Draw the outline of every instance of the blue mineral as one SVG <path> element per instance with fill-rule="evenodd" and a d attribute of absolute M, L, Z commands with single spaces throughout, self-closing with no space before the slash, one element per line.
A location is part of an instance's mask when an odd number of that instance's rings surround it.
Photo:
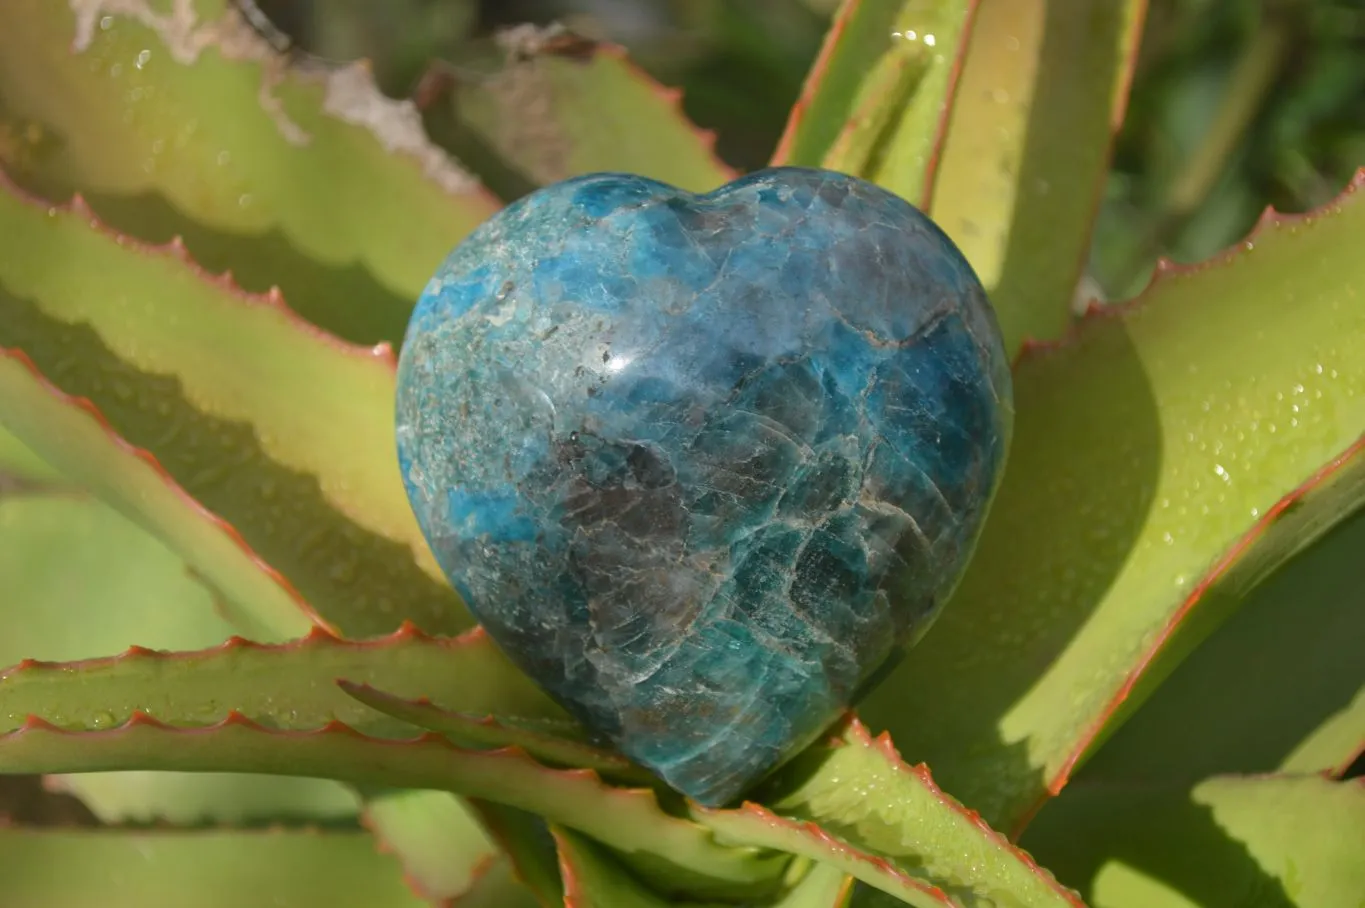
<path fill-rule="evenodd" d="M 407 330 L 398 375 L 397 436 L 402 474 L 414 512 L 439 562 L 476 616 L 508 655 L 595 734 L 702 804 L 727 803 L 827 728 L 891 660 L 925 631 L 964 570 L 1002 471 L 1012 425 L 1011 379 L 997 324 L 978 280 L 953 243 L 915 207 L 874 185 L 833 172 L 781 167 L 757 172 L 703 196 L 634 175 L 594 174 L 546 187 L 505 208 L 455 249 L 426 287 Z"/>

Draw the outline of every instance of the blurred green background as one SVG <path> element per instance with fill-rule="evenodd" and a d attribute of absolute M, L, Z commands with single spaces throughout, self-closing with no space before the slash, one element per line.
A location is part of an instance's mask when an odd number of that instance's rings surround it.
<path fill-rule="evenodd" d="M 1285 211 L 1304 211 L 1331 199 L 1365 160 L 1365 0 L 1151 0 L 1143 49 L 1092 250 L 1090 276 L 1108 299 L 1125 298 L 1140 290 L 1159 254 L 1189 263 L 1206 258 L 1242 238 L 1267 203 Z M 486 79 L 502 59 L 491 35 L 518 22 L 562 23 L 583 36 L 620 43 L 656 80 L 684 89 L 684 109 L 696 124 L 718 132 L 718 154 L 741 171 L 763 166 L 773 149 L 838 0 L 259 0 L 252 6 L 302 51 L 333 60 L 370 57 L 382 87 L 394 97 L 410 94 L 431 59 L 445 60 L 459 79 Z"/>

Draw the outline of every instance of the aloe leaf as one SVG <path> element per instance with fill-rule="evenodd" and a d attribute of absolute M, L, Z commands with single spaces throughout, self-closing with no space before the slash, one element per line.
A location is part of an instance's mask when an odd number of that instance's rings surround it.
<path fill-rule="evenodd" d="M 611 778 L 649 785 L 654 779 L 619 753 L 566 737 L 563 722 L 555 723 L 548 732 L 532 723 L 502 720 L 494 716 L 479 716 L 443 709 L 424 698 L 408 700 L 385 693 L 369 686 L 343 681 L 340 686 L 349 695 L 374 709 L 416 726 L 441 733 L 458 745 L 477 748 L 517 746 L 546 763 L 560 767 L 592 769 Z"/>
<path fill-rule="evenodd" d="M 532 892 L 541 905 L 547 908 L 556 908 L 563 904 L 563 886 L 559 871 L 557 850 L 547 822 L 537 815 L 502 804 L 476 800 L 471 802 L 471 807 L 480 817 L 484 827 L 498 844 L 508 860 L 516 879 Z"/>
<path fill-rule="evenodd" d="M 1235 613 L 1177 667 L 1083 767 L 1073 784 L 1122 783 L 1129 780 L 1189 782 L 1216 774 L 1343 772 L 1365 744 L 1365 672 L 1360 651 L 1365 638 L 1365 615 L 1360 592 L 1360 553 L 1365 550 L 1365 511 L 1359 511 L 1318 542 L 1289 561 L 1263 583 L 1242 596 L 1222 583 L 1210 590 L 1209 597 L 1236 598 Z M 1365 468 L 1357 474 L 1365 482 Z"/>
<path fill-rule="evenodd" d="M 102 652 L 115 652 L 141 641 L 153 646 L 211 646 L 231 636 L 233 627 L 215 612 L 211 592 L 186 571 L 184 562 L 160 542 L 102 503 L 79 495 L 0 496 L 0 653 L 0 665 L 9 665 L 26 658 L 72 659 Z"/>
<path fill-rule="evenodd" d="M 854 878 L 831 864 L 815 863 L 797 885 L 781 899 L 773 904 L 773 908 L 845 908 L 850 904 L 855 882 Z"/>
<path fill-rule="evenodd" d="M 1365 514 L 1363 510 L 1289 563 L 1249 594 L 1234 616 L 1176 668 L 1156 692 L 1100 749 L 1059 797 L 1046 805 L 1024 834 L 1024 844 L 1050 866 L 1076 868 L 1071 882 L 1090 885 L 1100 864 L 1126 855 L 1131 812 L 1148 813 L 1141 799 L 1151 797 L 1165 801 L 1164 811 L 1187 816 L 1186 827 L 1208 826 L 1207 817 L 1189 801 L 1189 788 L 1203 778 L 1232 773 L 1341 774 L 1365 745 L 1365 672 L 1361 672 L 1360 644 L 1365 638 L 1365 610 L 1361 610 L 1359 553 L 1365 549 Z M 1145 869 L 1149 876 L 1177 889 L 1185 888 L 1189 875 L 1166 859 Z"/>
<path fill-rule="evenodd" d="M 111 536 L 110 559 L 95 567 L 115 572 L 109 578 L 89 574 L 93 596 L 119 595 L 118 576 L 124 574 L 124 595 L 131 596 L 139 579 L 118 556 L 144 557 L 155 561 L 162 574 L 179 574 L 182 589 L 164 590 L 182 597 L 186 617 L 201 611 L 212 591 L 222 593 L 222 602 L 234 625 L 264 639 L 280 640 L 306 632 L 313 624 L 306 605 L 291 586 L 268 567 L 231 527 L 195 501 L 162 467 L 154 457 L 122 440 L 89 401 L 70 397 L 41 376 L 25 354 L 0 348 L 0 419 L 29 443 L 28 451 L 41 450 L 54 474 L 78 477 L 86 489 L 110 503 L 107 515 L 98 501 L 89 501 L 78 526 L 98 521 Z M 29 649 L 9 652 L 13 660 L 47 654 L 38 648 L 74 632 L 84 639 L 88 629 L 70 620 L 64 607 L 43 611 L 46 619 L 22 633 Z M 26 566 L 34 572 L 47 566 L 49 583 L 65 583 L 67 575 L 49 561 L 37 560 Z M 178 600 L 170 597 L 162 601 L 146 597 L 137 604 L 145 610 Z M 192 565 L 209 586 L 190 581 L 185 565 Z M 155 623 L 141 640 L 157 645 Z M 90 611 L 124 620 L 107 606 Z M 108 649 L 83 649 L 72 655 L 86 655 Z M 46 626 L 54 619 L 64 622 L 62 629 Z M 154 534 L 139 540 L 140 527 Z M 133 526 L 112 507 L 136 521 Z M 4 307 L 4 290 L 0 286 L 0 307 Z M 29 590 L 27 596 L 41 595 L 41 590 Z M 114 649 L 133 644 L 127 639 Z"/>
<path fill-rule="evenodd" d="M 1067 343 L 1030 349 L 1014 370 L 1017 418 L 1010 464 L 967 576 L 935 627 L 861 709 L 864 722 L 890 732 L 912 761 L 929 763 L 945 788 L 1001 828 L 1013 831 L 1044 799 L 1060 790 L 1078 761 L 1149 688 L 1139 683 L 1173 639 L 1184 635 L 1176 656 L 1199 637 L 1177 633 L 1185 623 L 1209 631 L 1198 617 L 1214 582 L 1244 590 L 1361 504 L 1353 456 L 1365 422 L 1365 361 L 1353 352 L 1365 346 L 1365 310 L 1350 295 L 1365 271 L 1357 246 L 1365 221 L 1359 194 L 1351 192 L 1312 216 L 1268 216 L 1240 250 L 1199 268 L 1165 267 L 1142 299 L 1089 317 Z"/>
<path fill-rule="evenodd" d="M 696 908 L 720 908 L 713 903 L 702 904 L 690 901 L 666 900 L 644 887 L 605 849 L 584 836 L 555 825 L 551 831 L 564 884 L 563 905 L 569 908 L 660 908 L 667 905 L 692 906 Z M 761 903 L 770 908 L 840 908 L 849 891 L 846 875 L 827 865 L 816 865 L 788 892 L 771 902 Z"/>
<path fill-rule="evenodd" d="M 697 815 L 727 841 L 783 850 L 832 864 L 866 883 L 918 907 L 1002 902 L 1022 906 L 1080 906 L 1080 900 L 973 812 L 965 809 L 935 785 L 926 766 L 907 767 L 886 736 L 874 740 L 855 718 L 831 746 L 817 746 L 801 756 L 781 773 L 771 792 L 764 792 L 764 805 L 748 802 L 739 810 L 699 810 Z"/>
<path fill-rule="evenodd" d="M 451 902 L 451 908 L 558 908 L 559 902 L 547 902 L 541 900 L 516 878 L 515 872 L 507 860 L 500 858 L 485 865 L 484 869 L 475 878 L 470 889 Z"/>
<path fill-rule="evenodd" d="M 820 163 L 830 169 L 854 173 L 890 189 L 920 207 L 930 206 L 947 120 L 958 82 L 962 46 L 969 33 L 977 5 L 976 0 L 942 0 L 934 4 L 910 3 L 902 5 L 892 37 L 893 53 L 880 56 L 860 87 L 842 130 Z"/>
<path fill-rule="evenodd" d="M 791 115 L 773 158 L 773 164 L 826 167 L 873 180 L 923 208 L 928 206 L 944 130 L 958 79 L 961 48 L 970 30 L 977 5 L 976 0 L 938 0 L 932 4 L 909 0 L 893 3 L 882 0 L 844 0 L 835 14 L 830 29 Z"/>
<path fill-rule="evenodd" d="M 498 848 L 481 827 L 477 817 L 458 797 L 443 791 L 394 791 L 371 797 L 365 806 L 364 825 L 376 836 L 381 851 L 394 853 L 402 863 L 408 880 L 413 889 L 433 903 L 446 903 L 471 891 L 481 876 L 500 860 Z"/>
<path fill-rule="evenodd" d="M 963 250 L 986 286 L 1010 351 L 1018 350 L 1024 339 L 1054 339 L 1064 332 L 1089 248 L 1091 230 L 1106 179 L 1112 139 L 1122 120 L 1147 4 L 1146 0 L 1014 0 L 981 4 L 962 60 L 962 73 L 942 146 L 929 213 Z"/>
<path fill-rule="evenodd" d="M 141 908 L 151 905 L 174 905 L 183 908 L 222 908 L 245 905 L 267 905 L 292 908 L 420 908 L 426 904 L 407 889 L 394 859 L 376 853 L 369 835 L 354 832 L 214 831 L 200 832 L 0 828 L 0 903 L 9 908 Z"/>
<path fill-rule="evenodd" d="M 588 770 L 549 770 L 518 750 L 464 751 L 433 734 L 406 740 L 372 739 L 336 722 L 312 731 L 273 731 L 234 712 L 214 726 L 175 729 L 138 712 L 120 726 L 100 730 L 68 731 L 31 716 L 19 729 L 0 736 L 0 773 L 114 771 L 133 768 L 180 771 L 287 773 L 375 786 L 446 790 L 514 806 L 578 830 L 616 849 L 637 873 L 662 885 L 704 897 L 757 895 L 772 889 L 786 862 L 785 856 L 768 854 L 753 848 L 722 848 L 703 825 L 664 814 L 652 790 L 611 788 Z"/>
<path fill-rule="evenodd" d="M 0 127 L 30 139 L 0 163 L 28 187 L 58 201 L 78 190 L 116 229 L 155 243 L 181 235 L 195 256 L 213 271 L 233 270 L 246 287 L 262 293 L 278 282 L 300 313 L 349 339 L 364 343 L 399 340 L 413 301 L 446 251 L 499 206 L 496 201 L 425 137 L 415 107 L 381 97 L 363 62 L 335 69 L 295 66 L 274 52 L 225 0 L 183 0 L 172 6 L 145 0 L 113 4 L 15 0 L 6 7 L 6 27 L 0 37 Z"/>
<path fill-rule="evenodd" d="M 449 79 L 447 128 L 441 137 L 507 197 L 516 197 L 532 188 L 589 172 L 614 171 L 637 173 L 697 192 L 708 191 L 735 178 L 736 173 L 714 155 L 715 134 L 694 127 L 681 111 L 681 92 L 658 84 L 630 61 L 622 47 L 583 39 L 561 30 L 521 26 L 499 36 L 506 59 L 498 71 L 482 76 L 454 73 L 449 67 L 431 71 L 429 77 Z M 432 125 L 434 133 L 442 123 L 438 118 Z"/>
<path fill-rule="evenodd" d="M 15 491 L 15 486 L 22 484 L 26 486 L 66 486 L 62 475 L 0 424 L 0 490 Z"/>
<path fill-rule="evenodd" d="M 551 827 L 558 851 L 561 873 L 564 883 L 564 904 L 570 908 L 661 908 L 677 902 L 666 902 L 634 880 L 624 868 L 589 840 L 563 828 Z"/>
<path fill-rule="evenodd" d="M 1365 889 L 1365 863 L 1360 857 L 1365 840 L 1365 780 L 1334 781 L 1318 776 L 1216 776 L 1193 785 L 1135 785 L 1085 791 L 1066 815 L 1065 847 L 1048 857 L 1060 876 L 1082 887 L 1094 904 L 1115 908 L 1183 908 L 1190 905 L 1264 904 L 1324 908 L 1356 908 Z M 1045 810 L 1038 820 L 1039 827 L 1053 822 Z M 1051 829 L 1054 842 L 1064 840 Z M 1122 810 L 1121 821 L 1111 811 Z"/>
<path fill-rule="evenodd" d="M 70 794 L 81 800 L 101 822 L 112 824 L 165 822 L 182 826 L 210 824 L 236 825 L 325 822 L 329 823 L 352 822 L 360 815 L 360 801 L 352 791 L 334 781 L 283 776 L 128 771 L 47 776 L 44 785 L 49 790 Z"/>
<path fill-rule="evenodd" d="M 391 350 L 353 347 L 312 329 L 282 305 L 279 295 L 252 296 L 194 266 L 180 246 L 148 247 L 108 231 L 80 202 L 56 209 L 0 183 L 0 233 L 6 237 L 6 255 L 0 258 L 0 347 L 18 347 L 65 393 L 90 399 L 122 438 L 150 452 L 187 493 L 228 523 L 328 621 L 352 636 L 386 633 L 408 618 L 437 633 L 465 629 L 472 622 L 432 558 L 404 496 L 392 438 L 394 368 Z M 77 483 L 93 486 L 101 464 L 98 453 L 61 450 L 42 413 L 31 412 L 22 432 L 5 402 L 0 421 Z M 272 594 L 242 566 L 186 560 L 221 586 L 236 574 L 259 589 L 240 592 L 239 606 Z M 166 527 L 162 537 L 177 542 L 176 527 Z M 107 495 L 123 489 L 108 478 Z"/>
<path fill-rule="evenodd" d="M 409 625 L 385 638 L 362 642 L 343 641 L 317 629 L 301 640 L 279 645 L 258 645 L 235 637 L 215 648 L 193 652 L 161 653 L 135 648 L 120 656 L 69 663 L 24 662 L 0 673 L 0 732 L 15 729 L 31 714 L 68 728 L 111 727 L 140 712 L 177 725 L 207 725 L 235 712 L 278 729 L 307 729 L 338 720 L 370 735 L 409 735 L 417 729 L 377 712 L 344 693 L 334 682 L 347 677 L 410 696 L 426 695 L 470 713 L 534 720 L 573 732 L 575 727 L 559 707 L 513 667 L 480 629 L 453 640 L 429 638 Z"/>
<path fill-rule="evenodd" d="M 164 545 L 96 499 L 68 494 L 0 497 L 0 590 L 4 591 L 0 617 L 0 667 L 28 658 L 65 659 L 117 651 L 138 643 L 167 648 L 209 646 L 230 638 L 234 627 L 216 612 L 214 596 L 186 570 L 185 563 Z M 46 779 L 48 785 L 75 795 L 103 822 L 166 820 L 181 824 L 310 818 L 333 820 L 358 814 L 357 798 L 337 783 L 318 780 L 240 776 L 181 775 L 158 773 L 94 774 Z M 5 700 L 5 685 L 0 681 L 0 704 Z"/>

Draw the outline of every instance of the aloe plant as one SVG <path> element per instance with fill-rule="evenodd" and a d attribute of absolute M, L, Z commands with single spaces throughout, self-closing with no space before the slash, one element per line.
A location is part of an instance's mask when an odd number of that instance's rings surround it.
<path fill-rule="evenodd" d="M 737 805 L 703 809 L 593 742 L 476 627 L 427 550 L 405 500 L 393 446 L 394 349 L 416 296 L 447 251 L 504 203 L 480 181 L 536 185 L 595 170 L 630 171 L 702 192 L 736 176 L 680 113 L 676 93 L 652 83 L 617 50 L 546 32 L 518 32 L 498 79 L 430 97 L 429 126 L 469 153 L 459 163 L 429 139 L 416 105 L 381 97 L 362 63 L 333 68 L 280 56 L 223 0 L 5 1 L 0 24 L 0 665 L 0 772 L 43 782 L 39 809 L 0 830 L 0 905 L 456 905 L 1073 906 L 1358 905 L 1365 892 L 1365 786 L 1346 771 L 1365 746 L 1365 625 L 1358 551 L 1365 542 L 1365 279 L 1363 174 L 1332 203 L 1308 215 L 1266 214 L 1245 242 L 1199 267 L 1163 264 L 1138 298 L 1073 314 L 1073 301 L 1141 33 L 1143 0 L 843 2 L 773 161 L 831 168 L 873 180 L 923 208 L 959 243 L 988 287 L 1014 360 L 1017 424 L 1004 482 L 966 577 L 937 625 L 851 715 Z M 73 796 L 90 816 L 74 825 L 56 814 L 57 793 Z"/>

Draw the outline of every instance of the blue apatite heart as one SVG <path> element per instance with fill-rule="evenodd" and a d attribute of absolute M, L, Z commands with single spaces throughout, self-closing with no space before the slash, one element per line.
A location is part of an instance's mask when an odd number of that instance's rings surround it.
<path fill-rule="evenodd" d="M 594 733 L 704 805 L 726 803 L 825 730 L 883 668 L 926 629 L 963 571 L 1001 474 L 1012 424 L 1011 380 L 998 328 L 979 281 L 952 242 L 914 206 L 867 182 L 818 169 L 776 168 L 755 173 L 702 196 L 634 175 L 599 174 L 568 180 L 528 195 L 488 220 L 450 254 L 420 298 L 405 338 L 398 375 L 397 434 L 401 469 L 416 517 L 451 582 L 507 654 Z"/>

